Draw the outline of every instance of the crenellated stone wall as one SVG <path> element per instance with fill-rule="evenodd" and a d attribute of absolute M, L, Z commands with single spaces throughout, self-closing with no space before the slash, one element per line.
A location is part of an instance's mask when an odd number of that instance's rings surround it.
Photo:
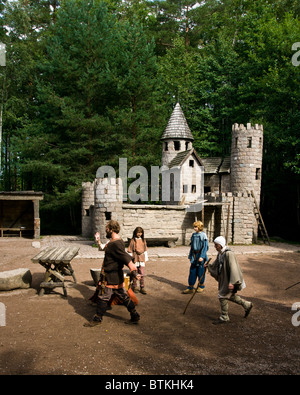
<path fill-rule="evenodd" d="M 146 237 L 178 237 L 177 245 L 188 245 L 193 231 L 193 222 L 198 219 L 204 220 L 204 228 L 210 242 L 220 235 L 227 236 L 228 243 L 239 244 L 252 244 L 257 232 L 257 226 L 253 212 L 253 200 L 250 193 L 211 193 L 205 194 L 205 204 L 201 214 L 187 211 L 187 205 L 148 205 L 123 203 L 121 197 L 120 180 L 111 180 L 112 184 L 108 183 L 107 179 L 96 179 L 94 183 L 84 183 L 83 202 L 83 220 L 82 235 L 91 238 L 96 231 L 100 232 L 101 239 L 105 240 L 105 227 L 108 220 L 113 219 L 118 221 L 121 226 L 121 235 L 125 240 L 131 236 L 135 227 L 140 226 L 144 228 Z M 87 198 L 90 194 L 93 189 L 94 202 L 91 198 Z"/>
<path fill-rule="evenodd" d="M 232 128 L 231 162 L 231 192 L 236 193 L 242 193 L 253 190 L 255 194 L 257 202 L 260 203 L 262 161 L 263 139 L 263 126 L 257 124 L 253 127 L 249 122 L 246 127 L 244 125 L 234 124 Z"/>
<path fill-rule="evenodd" d="M 93 183 L 82 183 L 82 235 L 86 237 L 92 237 L 96 231 L 100 232 L 101 238 L 105 240 L 105 226 L 108 220 L 113 219 L 119 221 L 121 228 L 121 234 L 124 239 L 131 237 L 135 227 L 140 226 L 144 228 L 146 237 L 178 237 L 178 244 L 188 245 L 193 231 L 193 222 L 198 219 L 204 221 L 204 227 L 210 242 L 220 235 L 227 236 L 227 242 L 235 244 L 251 244 L 257 241 L 257 233 L 258 227 L 254 213 L 254 201 L 250 193 L 253 189 L 258 205 L 260 201 L 263 136 L 263 128 L 261 124 L 252 126 L 249 122 L 246 127 L 244 125 L 234 124 L 232 130 L 231 165 L 230 173 L 223 178 L 221 189 L 227 191 L 222 193 L 217 192 L 220 188 L 218 175 L 212 174 L 210 180 L 205 179 L 205 185 L 209 185 L 214 192 L 204 194 L 205 203 L 202 212 L 191 212 L 187 210 L 187 206 L 182 204 L 172 205 L 129 204 L 123 201 L 123 191 L 121 179 L 96 178 Z M 167 154 L 173 153 L 172 148 L 168 146 Z M 166 138 L 164 144 L 169 143 Z M 190 176 L 194 176 L 191 171 Z M 194 179 L 190 180 L 194 184 Z"/>

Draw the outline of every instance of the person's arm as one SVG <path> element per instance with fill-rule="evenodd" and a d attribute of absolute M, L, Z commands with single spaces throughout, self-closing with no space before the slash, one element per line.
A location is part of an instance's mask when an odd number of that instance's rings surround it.
<path fill-rule="evenodd" d="M 201 242 L 200 258 L 199 261 L 202 262 L 206 259 L 208 248 L 208 241 L 207 239 L 203 239 Z"/>
<path fill-rule="evenodd" d="M 235 289 L 237 287 L 241 286 L 243 279 L 242 273 L 239 265 L 236 260 L 234 253 L 231 251 L 227 251 L 225 254 L 228 265 L 230 271 L 228 288 L 231 290 Z"/>
<path fill-rule="evenodd" d="M 128 247 L 127 252 L 130 253 L 131 256 L 134 250 L 134 239 L 131 239 Z"/>
<path fill-rule="evenodd" d="M 219 273 L 218 275 L 218 261 L 217 259 L 212 263 L 207 263 L 207 261 L 204 265 L 205 269 L 206 267 L 213 278 L 214 277 L 218 282 Z"/>
<path fill-rule="evenodd" d="M 106 244 L 101 243 L 100 236 L 99 232 L 96 232 L 95 235 L 95 240 L 98 245 L 99 250 L 103 251 L 106 247 L 109 241 L 105 243 Z"/>

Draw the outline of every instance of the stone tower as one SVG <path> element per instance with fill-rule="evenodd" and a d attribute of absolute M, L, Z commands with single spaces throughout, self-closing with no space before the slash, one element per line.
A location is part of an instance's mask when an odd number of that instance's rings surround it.
<path fill-rule="evenodd" d="M 162 144 L 162 165 L 168 165 L 174 158 L 179 152 L 183 152 L 192 149 L 192 142 L 194 139 L 190 130 L 183 112 L 179 103 L 178 102 L 175 106 L 172 114 L 161 138 Z"/>
<path fill-rule="evenodd" d="M 231 164 L 231 191 L 234 193 L 240 193 L 249 192 L 253 189 L 258 205 L 260 201 L 261 187 L 262 160 L 263 136 L 263 125 L 258 125 L 252 126 L 249 122 L 246 126 L 235 123 L 232 128 Z"/>

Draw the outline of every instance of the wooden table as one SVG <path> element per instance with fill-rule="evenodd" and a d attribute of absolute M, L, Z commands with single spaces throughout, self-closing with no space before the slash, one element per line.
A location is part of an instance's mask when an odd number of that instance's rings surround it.
<path fill-rule="evenodd" d="M 64 296 L 67 296 L 67 292 L 64 281 L 66 276 L 72 276 L 75 283 L 76 283 L 76 279 L 74 271 L 71 265 L 71 261 L 78 253 L 79 247 L 68 248 L 64 247 L 50 247 L 41 251 L 35 256 L 30 260 L 34 263 L 38 263 L 43 266 L 46 270 L 45 277 L 44 281 L 40 285 L 40 290 L 39 295 L 43 295 L 46 289 L 49 293 L 53 289 L 57 287 L 62 287 L 63 289 Z"/>

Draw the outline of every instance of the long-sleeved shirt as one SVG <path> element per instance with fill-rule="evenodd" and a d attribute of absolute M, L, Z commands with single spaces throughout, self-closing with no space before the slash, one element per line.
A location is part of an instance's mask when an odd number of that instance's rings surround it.
<path fill-rule="evenodd" d="M 191 241 L 191 246 L 188 258 L 191 262 L 193 264 L 202 264 L 206 262 L 208 258 L 207 259 L 208 244 L 207 235 L 203 231 L 201 232 L 195 232 L 192 234 Z M 199 258 L 203 258 L 203 262 L 199 263 Z"/>

